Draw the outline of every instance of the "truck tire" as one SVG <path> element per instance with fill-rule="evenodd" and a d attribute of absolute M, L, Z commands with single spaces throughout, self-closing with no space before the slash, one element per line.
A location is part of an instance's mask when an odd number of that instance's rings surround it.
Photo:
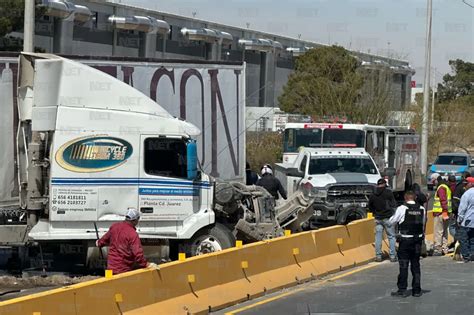
<path fill-rule="evenodd" d="M 225 226 L 219 223 L 215 223 L 213 226 L 203 229 L 197 232 L 190 240 L 185 243 L 184 250 L 187 256 L 195 256 L 209 253 L 218 251 L 232 247 L 235 245 L 235 238 L 231 231 Z"/>
<path fill-rule="evenodd" d="M 356 220 L 363 219 L 367 217 L 367 213 L 365 209 L 359 208 L 346 208 L 339 212 L 339 213 L 337 217 L 337 224 L 342 225 L 344 225 Z"/>

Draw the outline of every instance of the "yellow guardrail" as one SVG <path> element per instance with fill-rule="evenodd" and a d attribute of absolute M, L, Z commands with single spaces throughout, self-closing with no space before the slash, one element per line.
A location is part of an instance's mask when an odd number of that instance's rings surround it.
<path fill-rule="evenodd" d="M 216 253 L 185 259 L 160 265 L 160 269 L 142 269 L 110 277 L 99 279 L 1 302 L 0 303 L 0 315 L 27 314 L 43 315 L 56 314 L 66 315 L 95 314 L 205 314 L 212 310 L 216 310 L 321 276 L 368 262 L 374 258 L 374 219 L 364 219 L 342 226 L 337 226 L 285 236 L 271 240 L 244 245 L 240 244 L 233 248 Z M 430 214 L 428 227 L 432 226 Z"/>

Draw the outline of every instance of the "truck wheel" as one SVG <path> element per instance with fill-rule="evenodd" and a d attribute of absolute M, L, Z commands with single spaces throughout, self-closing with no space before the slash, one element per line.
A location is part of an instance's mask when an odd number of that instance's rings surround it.
<path fill-rule="evenodd" d="M 222 250 L 228 248 L 233 247 L 235 243 L 235 238 L 229 229 L 223 225 L 219 223 L 215 223 L 215 225 L 209 228 L 205 228 L 197 232 L 185 245 L 185 251 L 188 256 L 195 256 L 214 252 Z"/>
<path fill-rule="evenodd" d="M 337 224 L 342 225 L 344 225 L 356 220 L 362 219 L 367 217 L 367 214 L 365 209 L 357 208 L 347 208 L 345 209 L 344 209 L 338 214 L 337 219 Z"/>

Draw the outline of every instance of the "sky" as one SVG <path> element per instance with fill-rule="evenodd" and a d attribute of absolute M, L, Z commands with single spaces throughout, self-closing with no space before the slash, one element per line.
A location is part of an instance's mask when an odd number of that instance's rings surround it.
<path fill-rule="evenodd" d="M 191 17 L 194 11 L 196 18 L 240 27 L 253 29 L 288 36 L 323 43 L 337 44 L 349 49 L 358 50 L 408 60 L 416 72 L 414 79 L 417 83 L 422 83 L 424 74 L 426 15 L 427 0 L 262 0 L 114 0 L 123 3 Z M 449 60 L 458 58 L 474 63 L 474 8 L 464 4 L 462 0 L 433 0 L 433 20 L 432 71 L 435 75 L 436 82 L 441 82 L 444 74 L 450 71 Z M 474 0 L 464 0 L 470 4 L 474 7 Z"/>

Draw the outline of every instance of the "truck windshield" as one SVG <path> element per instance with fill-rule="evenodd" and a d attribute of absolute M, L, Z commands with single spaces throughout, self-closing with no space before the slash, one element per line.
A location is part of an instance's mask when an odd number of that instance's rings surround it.
<path fill-rule="evenodd" d="M 324 158 L 319 157 L 315 158 L 311 158 L 309 168 L 309 175 L 317 175 L 329 173 L 354 173 L 373 174 L 377 174 L 377 169 L 371 159 L 367 157 L 356 158 L 344 157 L 336 157 Z"/>
<path fill-rule="evenodd" d="M 435 163 L 433 164 L 444 165 L 456 165 L 460 166 L 467 165 L 467 157 L 463 156 L 457 156 L 445 155 L 441 155 L 443 156 L 438 156 Z"/>
<path fill-rule="evenodd" d="M 356 147 L 364 147 L 364 143 L 365 133 L 363 130 L 347 129 L 325 129 L 323 135 L 323 144 L 350 144 Z"/>
<path fill-rule="evenodd" d="M 319 128 L 308 128 L 306 129 L 286 129 L 284 137 L 284 152 L 297 152 L 298 148 L 302 146 L 305 147 L 316 147 L 321 145 L 321 140 L 322 130 Z"/>

